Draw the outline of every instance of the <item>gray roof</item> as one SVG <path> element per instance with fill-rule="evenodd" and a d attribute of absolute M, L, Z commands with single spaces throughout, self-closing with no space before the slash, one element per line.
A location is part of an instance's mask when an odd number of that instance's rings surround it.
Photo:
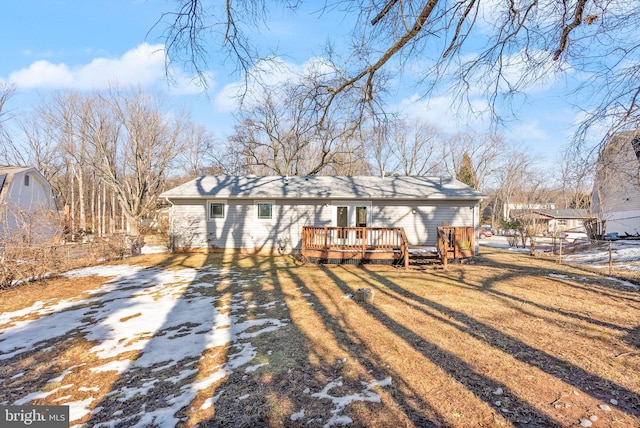
<path fill-rule="evenodd" d="M 589 213 L 587 209 L 538 209 L 532 211 L 555 219 L 583 219 L 593 217 Z"/>
<path fill-rule="evenodd" d="M 163 193 L 161 197 L 172 199 L 212 198 L 281 199 L 285 198 L 308 199 L 328 198 L 335 199 L 424 199 L 437 200 L 447 199 L 478 200 L 486 198 L 486 194 L 482 193 L 451 177 L 411 177 L 405 176 L 391 177 L 355 176 L 351 177 L 339 176 L 293 176 L 289 177 L 275 176 L 202 176 Z"/>

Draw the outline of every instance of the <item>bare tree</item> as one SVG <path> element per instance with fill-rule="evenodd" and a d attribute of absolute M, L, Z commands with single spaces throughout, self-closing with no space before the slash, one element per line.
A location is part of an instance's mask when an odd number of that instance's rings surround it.
<path fill-rule="evenodd" d="M 0 82 L 0 142 L 3 144 L 0 144 L 0 157 L 3 158 L 6 164 L 17 164 L 13 161 L 15 155 L 20 153 L 17 151 L 10 152 L 12 145 L 10 143 L 10 138 L 5 128 L 5 124 L 11 117 L 7 111 L 6 106 L 7 101 L 12 97 L 15 92 L 15 86 L 4 82 Z"/>
<path fill-rule="evenodd" d="M 25 141 L 25 150 L 20 150 L 24 165 L 30 165 L 36 167 L 54 187 L 55 194 L 60 194 L 61 190 L 56 179 L 63 172 L 63 157 L 61 153 L 59 141 L 57 137 L 56 132 L 50 121 L 43 120 L 43 115 L 38 110 L 24 116 L 20 119 L 18 124 Z"/>
<path fill-rule="evenodd" d="M 167 114 L 163 100 L 160 96 L 145 93 L 138 89 L 129 90 L 115 87 L 108 91 L 85 94 L 70 92 L 59 93 L 44 101 L 36 117 L 23 122 L 23 128 L 35 154 L 49 160 L 53 149 L 59 158 L 54 158 L 58 169 L 50 170 L 52 183 L 60 192 L 59 197 L 67 207 L 69 232 L 87 229 L 100 233 L 127 226 L 131 234 L 137 235 L 139 221 L 157 206 L 157 198 L 167 177 L 177 166 L 172 164 L 176 157 L 186 153 L 187 142 L 192 135 L 203 144 L 207 137 L 189 122 L 186 115 Z M 126 221 L 116 219 L 121 214 Z M 51 166 L 43 165 L 45 171 Z M 111 222 L 108 228 L 106 218 Z"/>
<path fill-rule="evenodd" d="M 593 189 L 594 167 L 596 163 L 596 159 L 594 159 L 596 152 L 592 151 L 586 152 L 574 146 L 569 146 L 562 154 L 558 162 L 558 167 L 556 170 L 556 179 L 561 192 L 562 208 L 588 209 L 590 207 L 591 193 Z"/>
<path fill-rule="evenodd" d="M 401 0 L 365 1 L 337 0 L 317 9 L 319 19 L 335 19 L 338 13 L 353 19 L 352 38 L 348 46 L 353 58 L 342 69 L 341 78 L 331 85 L 325 108 L 335 102 L 338 93 L 360 85 L 364 94 L 363 101 L 371 101 L 379 96 L 376 80 L 383 73 L 401 73 L 408 67 L 419 63 L 423 78 L 418 92 L 425 98 L 444 85 L 460 100 L 465 100 L 473 93 L 484 92 L 490 112 L 496 117 L 500 116 L 499 105 L 531 86 L 554 78 L 555 73 L 582 71 L 591 77 L 578 91 L 587 96 L 581 101 L 591 109 L 585 125 L 614 115 L 619 123 L 637 122 L 640 66 L 638 59 L 640 36 L 637 30 L 640 19 L 640 3 L 620 0 L 602 1 L 577 0 L 560 2 L 529 0 L 516 1 L 444 0 Z M 168 58 L 180 58 L 189 63 L 198 71 L 205 73 L 212 43 L 220 43 L 214 38 L 208 38 L 211 29 L 220 28 L 221 41 L 246 78 L 250 78 L 253 66 L 267 56 L 258 52 L 251 37 L 252 31 L 266 23 L 268 12 L 282 6 L 295 12 L 303 2 L 227 1 L 224 7 L 209 7 L 204 0 L 179 0 L 175 11 L 167 13 L 159 22 L 166 30 Z M 331 44 L 333 52 L 339 49 Z"/>
<path fill-rule="evenodd" d="M 128 224 L 130 234 L 137 236 L 139 221 L 154 208 L 157 202 L 157 197 L 171 161 L 182 151 L 187 140 L 183 132 L 186 120 L 184 116 L 177 115 L 170 118 L 163 110 L 163 103 L 160 97 L 144 93 L 139 90 L 127 91 L 114 87 L 109 93 L 101 95 L 99 99 L 104 105 L 104 113 L 87 117 L 85 125 L 91 132 L 86 136 L 89 148 L 95 161 L 92 166 L 102 181 L 113 190 Z"/>
<path fill-rule="evenodd" d="M 393 155 L 398 163 L 399 172 L 403 175 L 410 176 L 422 176 L 436 173 L 442 162 L 441 156 L 438 157 L 436 148 L 442 146 L 442 140 L 439 132 L 436 127 L 426 123 L 418 121 L 414 121 L 409 123 L 401 122 L 396 122 L 393 127 L 392 151 Z"/>
<path fill-rule="evenodd" d="M 192 179 L 210 172 L 216 167 L 216 154 L 224 148 L 223 142 L 216 140 L 211 132 L 210 132 L 203 126 L 190 122 L 185 124 L 184 134 L 190 135 L 189 143 L 184 145 L 183 150 L 178 153 L 176 159 L 176 169 L 183 170 L 185 179 Z"/>
<path fill-rule="evenodd" d="M 471 164 L 466 166 L 473 171 L 475 186 L 478 190 L 483 190 L 489 177 L 500 168 L 500 156 L 507 148 L 504 137 L 498 134 L 462 133 L 464 134 L 457 134 L 447 139 L 443 147 L 444 149 L 448 171 L 451 176 L 458 176 L 462 169 L 462 162 L 466 159 Z"/>
<path fill-rule="evenodd" d="M 527 182 L 538 175 L 535 167 L 533 155 L 525 151 L 513 148 L 503 153 L 504 162 L 501 163 L 495 174 L 495 184 L 496 188 L 495 195 L 493 223 L 497 225 L 501 221 L 509 218 L 511 207 L 519 207 L 524 206 L 525 201 L 521 201 L 519 198 L 525 194 L 520 190 L 525 186 Z"/>
<path fill-rule="evenodd" d="M 281 175 L 314 175 L 320 173 L 331 165 L 335 166 L 341 162 L 354 162 L 347 155 L 361 117 L 361 112 L 353 112 L 347 104 L 328 110 L 323 109 L 322 105 L 325 89 L 320 81 L 310 77 L 297 82 L 292 82 L 273 87 L 255 96 L 255 101 L 242 108 L 234 133 L 230 138 L 230 148 L 234 157 L 243 161 L 249 172 L 264 175 L 274 174 Z"/>

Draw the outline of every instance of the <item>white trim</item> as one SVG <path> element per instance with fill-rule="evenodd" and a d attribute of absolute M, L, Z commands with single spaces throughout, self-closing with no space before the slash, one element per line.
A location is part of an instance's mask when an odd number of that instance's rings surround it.
<path fill-rule="evenodd" d="M 341 201 L 333 200 L 330 205 L 331 209 L 331 215 L 332 227 L 337 227 L 337 211 L 335 208 L 344 206 L 348 207 L 348 222 L 350 227 L 355 221 L 355 207 L 367 207 L 367 220 L 366 222 L 367 226 L 371 227 L 373 218 L 372 215 L 372 201 L 353 201 L 355 200 Z"/>
<path fill-rule="evenodd" d="M 227 202 L 227 200 L 207 200 L 206 207 L 206 217 L 207 221 L 223 220 L 226 219 L 227 211 L 228 207 Z M 220 217 L 211 217 L 211 205 L 222 205 L 223 207 L 223 215 Z"/>
<path fill-rule="evenodd" d="M 276 204 L 275 200 L 255 200 L 254 202 L 255 210 L 255 214 L 254 218 L 259 221 L 271 221 L 275 219 L 275 210 Z M 259 215 L 259 210 L 258 205 L 262 205 L 260 204 L 267 205 L 267 204 L 271 205 L 271 217 L 269 218 L 260 218 Z"/>

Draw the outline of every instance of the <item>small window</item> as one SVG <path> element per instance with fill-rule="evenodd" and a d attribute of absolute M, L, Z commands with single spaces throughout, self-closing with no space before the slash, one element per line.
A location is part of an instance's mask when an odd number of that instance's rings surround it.
<path fill-rule="evenodd" d="M 272 219 L 273 217 L 273 203 L 271 202 L 259 202 L 255 205 L 257 205 L 257 218 L 260 219 Z"/>
<path fill-rule="evenodd" d="M 24 177 L 24 184 L 25 186 L 29 186 L 30 184 L 30 177 L 27 173 Z"/>
<path fill-rule="evenodd" d="M 225 218 L 225 202 L 209 202 L 208 205 L 208 219 L 210 220 L 218 218 Z"/>
<path fill-rule="evenodd" d="M 566 226 L 567 224 L 566 220 L 564 219 L 560 219 L 556 221 L 559 226 Z"/>

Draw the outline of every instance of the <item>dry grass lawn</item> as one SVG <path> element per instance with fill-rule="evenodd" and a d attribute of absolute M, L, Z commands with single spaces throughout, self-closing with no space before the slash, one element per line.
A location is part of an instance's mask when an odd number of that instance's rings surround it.
<path fill-rule="evenodd" d="M 251 371 L 238 366 L 200 390 L 177 413 L 178 426 L 321 426 L 351 422 L 351 426 L 392 427 L 457 426 L 577 426 L 591 422 L 594 427 L 640 426 L 640 294 L 595 274 L 517 253 L 485 248 L 474 264 L 452 265 L 446 270 L 406 271 L 388 266 L 346 266 L 302 264 L 291 258 L 205 255 L 145 255 L 123 262 L 157 266 L 168 271 L 181 268 L 226 268 L 241 272 L 233 281 L 211 274 L 183 286 L 184 295 L 215 298 L 215 305 L 225 314 L 239 298 L 247 302 L 241 319 L 254 320 L 266 317 L 287 322 L 282 327 L 252 337 Z M 96 427 L 118 416 L 122 426 L 145 422 L 139 415 L 182 393 L 183 389 L 228 364 L 234 346 L 207 347 L 197 359 L 179 362 L 193 371 L 175 380 L 179 367 L 156 367 L 127 372 L 90 370 L 106 363 L 90 350 L 97 345 L 78 329 L 41 347 L 0 360 L 0 404 L 13 404 L 41 390 L 52 394 L 31 399 L 30 404 L 61 404 L 86 401 L 94 411 L 74 421 Z M 109 280 L 105 277 L 59 278 L 0 292 L 0 313 L 15 312 L 41 301 L 77 300 L 80 307 L 89 292 Z M 361 287 L 375 292 L 372 305 L 346 297 Z M 4 332 L 18 321 L 44 318 L 40 315 L 23 314 L 0 325 L 0 346 Z M 124 400 L 122 391 L 145 384 L 144 392 Z M 123 354 L 109 360 L 137 360 L 144 349 Z M 141 313 L 132 313 L 119 321 L 132 323 Z M 216 284 L 214 288 L 202 288 L 203 280 Z M 160 333 L 148 331 L 146 340 Z M 213 405 L 203 405 L 214 396 Z"/>

